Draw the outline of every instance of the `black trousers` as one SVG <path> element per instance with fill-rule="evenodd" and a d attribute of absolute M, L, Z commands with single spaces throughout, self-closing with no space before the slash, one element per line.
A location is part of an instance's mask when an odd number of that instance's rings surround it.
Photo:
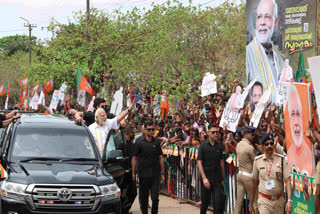
<path fill-rule="evenodd" d="M 121 214 L 128 214 L 137 195 L 137 191 L 136 182 L 135 180 L 132 180 L 132 176 L 131 173 L 127 173 L 123 176 L 125 176 L 125 182 L 124 180 L 125 185 L 121 188 L 121 199 L 120 197 L 121 203 Z"/>
<path fill-rule="evenodd" d="M 206 189 L 203 184 L 203 182 L 201 182 L 201 205 L 200 214 L 206 214 L 208 207 L 212 200 L 212 204 L 214 209 L 214 214 L 223 214 L 224 212 L 225 200 L 225 196 L 224 189 L 221 183 L 222 182 L 220 182 L 209 180 L 210 184 L 210 189 Z"/>
<path fill-rule="evenodd" d="M 139 193 L 141 201 L 140 200 L 140 205 L 142 213 L 143 214 L 147 214 L 148 212 L 148 205 L 149 191 L 151 194 L 152 206 L 151 213 L 153 214 L 157 214 L 158 212 L 159 197 L 160 185 L 160 177 L 141 178 L 140 176 L 139 181 Z"/>

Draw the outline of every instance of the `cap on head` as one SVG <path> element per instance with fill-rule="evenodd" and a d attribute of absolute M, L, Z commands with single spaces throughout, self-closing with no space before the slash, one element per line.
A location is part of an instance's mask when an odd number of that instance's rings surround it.
<path fill-rule="evenodd" d="M 268 140 L 272 139 L 273 141 L 273 137 L 274 138 L 272 133 L 268 133 L 264 135 L 261 139 L 261 143 L 263 146 L 264 142 L 266 142 Z"/>
<path fill-rule="evenodd" d="M 236 129 L 236 133 L 241 133 L 242 131 L 242 129 L 243 128 L 239 127 Z"/>
<path fill-rule="evenodd" d="M 246 126 L 244 130 L 246 134 L 247 133 L 254 133 L 255 131 L 255 127 L 250 126 Z"/>

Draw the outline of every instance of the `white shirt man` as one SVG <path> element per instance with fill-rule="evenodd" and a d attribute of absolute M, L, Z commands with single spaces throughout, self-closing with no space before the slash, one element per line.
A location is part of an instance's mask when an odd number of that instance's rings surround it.
<path fill-rule="evenodd" d="M 116 117 L 112 119 L 107 119 L 107 116 L 105 110 L 101 108 L 96 109 L 95 118 L 96 122 L 90 125 L 89 129 L 95 140 L 97 145 L 97 147 L 102 158 L 102 156 L 103 152 L 105 143 L 109 132 L 112 129 L 118 129 L 121 121 L 126 116 L 130 113 L 133 107 L 133 105 L 131 105 L 128 109 L 122 112 Z"/>

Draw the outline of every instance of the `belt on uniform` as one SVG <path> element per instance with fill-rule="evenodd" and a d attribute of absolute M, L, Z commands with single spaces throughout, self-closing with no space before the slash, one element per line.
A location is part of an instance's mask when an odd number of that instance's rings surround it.
<path fill-rule="evenodd" d="M 245 176 L 252 177 L 252 173 L 244 172 L 245 171 L 240 171 L 237 173 Z"/>
<path fill-rule="evenodd" d="M 260 195 L 270 200 L 275 200 L 279 199 L 282 195 L 282 192 L 277 195 L 267 195 L 260 192 L 259 193 Z"/>

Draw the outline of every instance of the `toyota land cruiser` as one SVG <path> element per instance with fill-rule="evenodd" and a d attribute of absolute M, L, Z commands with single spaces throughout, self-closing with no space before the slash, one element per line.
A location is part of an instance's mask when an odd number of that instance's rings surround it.
<path fill-rule="evenodd" d="M 106 171 L 103 166 L 104 165 L 91 134 L 87 127 L 76 125 L 75 123 L 60 115 L 38 114 L 22 114 L 22 117 L 15 122 L 10 124 L 2 133 L 0 145 L 0 151 L 1 163 L 8 174 L 8 178 L 2 181 L 1 186 L 1 213 L 6 214 L 53 213 L 51 214 L 66 213 L 120 213 L 120 190 L 112 177 Z"/>

